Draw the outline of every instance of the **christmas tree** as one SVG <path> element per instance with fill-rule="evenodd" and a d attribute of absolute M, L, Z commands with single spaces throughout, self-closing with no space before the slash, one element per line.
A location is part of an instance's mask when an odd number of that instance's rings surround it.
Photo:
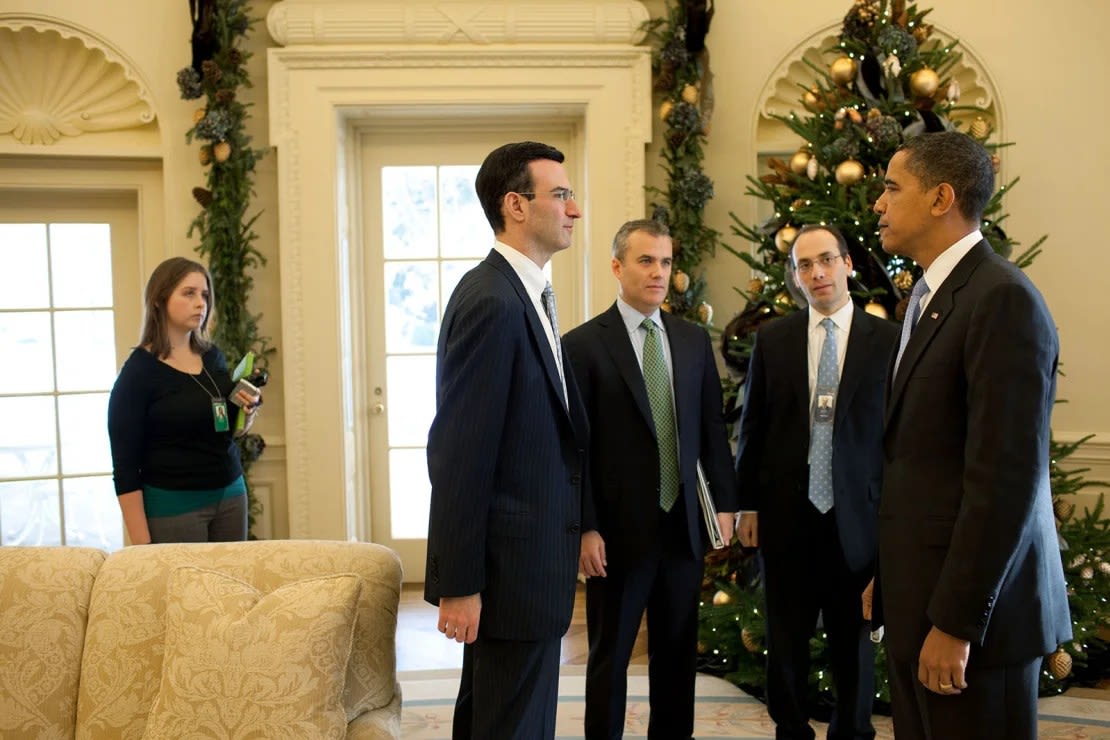
<path fill-rule="evenodd" d="M 814 83 L 800 93 L 799 111 L 778 119 L 801 138 L 798 150 L 788 161 L 770 159 L 770 172 L 749 180 L 748 194 L 771 204 L 773 216 L 753 226 L 734 218 L 733 233 L 755 245 L 750 251 L 728 248 L 757 274 L 743 292 L 749 305 L 726 329 L 726 358 L 742 373 L 751 348 L 751 335 L 761 322 L 805 306 L 788 273 L 790 246 L 799 226 L 816 223 L 835 224 L 847 237 L 855 271 L 851 284 L 853 298 L 870 313 L 901 321 L 910 289 L 922 270 L 910 260 L 882 252 L 872 205 L 882 192 L 884 167 L 905 139 L 924 132 L 963 129 L 994 152 L 997 172 L 1001 145 L 990 141 L 991 127 L 985 112 L 960 104 L 960 89 L 953 72 L 961 60 L 957 44 L 939 41 L 926 21 L 929 12 L 900 0 L 856 0 L 846 15 L 827 68 L 812 64 Z M 1070 495 L 1096 483 L 1083 480 L 1082 472 L 1059 467 L 1080 443 L 1053 446 L 1053 488 L 1076 638 L 1046 661 L 1041 691 L 1056 694 L 1072 682 L 1104 672 L 1108 646 L 1098 633 L 1110 624 L 1105 594 L 1110 593 L 1110 524 L 1102 520 L 1101 498 L 1096 510 L 1077 517 Z M 762 693 L 764 674 L 762 597 L 753 556 L 735 546 L 707 559 L 699 650 L 704 669 L 720 673 L 756 694 Z M 985 210 L 982 230 L 996 251 L 1024 268 L 1038 255 L 1043 238 L 1014 256 L 1018 244 L 1003 231 L 1002 198 L 1017 180 L 1002 185 Z M 824 636 L 819 633 L 812 642 L 813 665 L 811 685 L 815 707 L 828 706 L 831 686 Z M 881 647 L 876 671 L 877 693 L 883 702 L 889 697 Z"/>

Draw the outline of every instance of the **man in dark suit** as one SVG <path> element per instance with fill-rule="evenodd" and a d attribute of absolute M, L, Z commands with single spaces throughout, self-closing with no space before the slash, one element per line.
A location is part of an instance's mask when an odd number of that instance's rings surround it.
<path fill-rule="evenodd" d="M 579 394 L 560 346 L 553 295 L 541 269 L 554 254 L 570 246 L 574 222 L 580 215 L 558 150 L 537 142 L 503 145 L 488 155 L 476 178 L 476 191 L 498 242 L 484 261 L 464 276 L 449 300 L 440 331 L 437 353 L 437 413 L 430 429 L 427 449 L 431 491 L 425 599 L 439 607 L 439 629 L 449 639 L 465 642 L 462 675 L 453 726 L 453 738 L 549 738 L 554 736 L 560 639 L 568 628 L 573 607 L 580 540 L 580 508 L 588 432 Z"/>
<path fill-rule="evenodd" d="M 885 625 L 895 730 L 900 740 L 1035 739 L 1038 678 L 1042 657 L 1071 637 L 1071 623 L 1052 508 L 1049 474 L 1050 413 L 1054 402 L 1058 344 L 1054 323 L 1039 292 L 1019 269 L 995 253 L 979 231 L 982 213 L 995 188 L 991 157 L 979 143 L 960 132 L 945 132 L 912 137 L 890 161 L 885 190 L 875 205 L 884 250 L 916 261 L 925 271 L 909 301 L 900 350 L 892 366 L 887 401 L 877 603 Z"/>
<path fill-rule="evenodd" d="M 872 574 L 877 545 L 877 513 L 881 487 L 881 445 L 884 372 L 897 338 L 897 326 L 854 307 L 847 288 L 853 264 L 843 235 L 833 226 L 809 225 L 801 229 L 792 246 L 793 278 L 809 303 L 809 308 L 769 323 L 757 333 L 745 385 L 736 468 L 742 510 L 738 536 L 744 546 L 759 546 L 766 606 L 767 702 L 778 740 L 808 740 L 814 738 L 807 707 L 810 649 L 819 611 L 828 640 L 837 699 L 828 734 L 829 740 L 874 738 L 871 720 L 874 654 L 867 624 L 860 613 L 860 597 Z"/>
<path fill-rule="evenodd" d="M 625 223 L 614 237 L 612 269 L 620 287 L 617 302 L 604 313 L 565 335 L 564 343 L 587 410 L 591 433 L 588 495 L 584 498 L 581 570 L 587 575 L 586 605 L 589 652 L 586 683 L 585 733 L 587 738 L 621 738 L 625 721 L 627 667 L 645 609 L 649 630 L 650 738 L 690 738 L 692 733 L 699 592 L 707 543 L 696 487 L 696 468 L 699 458 L 705 470 L 726 541 L 734 535 L 736 502 L 727 436 L 723 423 L 720 381 L 708 336 L 704 329 L 660 311 L 668 289 L 672 265 L 672 243 L 665 226 L 649 219 Z"/>

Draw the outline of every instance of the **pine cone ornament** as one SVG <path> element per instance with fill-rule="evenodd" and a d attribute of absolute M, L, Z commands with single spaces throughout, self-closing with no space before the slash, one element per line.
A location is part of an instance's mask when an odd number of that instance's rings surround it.
<path fill-rule="evenodd" d="M 761 647 L 750 630 L 744 627 L 741 632 L 741 638 L 743 646 L 751 653 L 758 653 Z"/>
<path fill-rule="evenodd" d="M 1074 512 L 1076 506 L 1073 502 L 1058 498 L 1053 504 L 1053 508 L 1055 515 L 1060 522 L 1066 522 L 1070 519 Z"/>
<path fill-rule="evenodd" d="M 1062 680 L 1070 675 L 1073 663 L 1071 656 L 1061 647 L 1047 659 L 1050 672 L 1056 680 Z"/>
<path fill-rule="evenodd" d="M 676 269 L 672 277 L 672 284 L 676 292 L 683 294 L 688 290 L 690 282 L 689 276 L 681 270 Z"/>
<path fill-rule="evenodd" d="M 709 303 L 702 301 L 697 308 L 697 314 L 699 322 L 703 324 L 710 324 L 713 316 L 713 308 Z"/>

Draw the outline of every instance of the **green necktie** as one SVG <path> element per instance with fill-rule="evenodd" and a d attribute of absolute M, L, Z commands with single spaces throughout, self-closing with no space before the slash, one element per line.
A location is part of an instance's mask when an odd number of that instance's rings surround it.
<path fill-rule="evenodd" d="M 665 511 L 670 511 L 678 497 L 679 479 L 677 453 L 677 438 L 671 385 L 660 337 L 655 324 L 651 319 L 645 319 L 641 325 L 647 332 L 643 353 L 643 372 L 655 427 L 659 455 L 660 477 L 660 506 Z"/>

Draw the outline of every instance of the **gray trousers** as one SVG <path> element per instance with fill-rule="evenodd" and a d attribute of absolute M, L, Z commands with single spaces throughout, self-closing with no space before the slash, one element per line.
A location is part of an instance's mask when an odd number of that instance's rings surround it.
<path fill-rule="evenodd" d="M 218 542 L 243 541 L 247 539 L 247 497 L 245 494 L 224 499 L 196 510 L 173 516 L 157 517 L 148 517 L 148 526 L 152 544 L 199 542 Z"/>

